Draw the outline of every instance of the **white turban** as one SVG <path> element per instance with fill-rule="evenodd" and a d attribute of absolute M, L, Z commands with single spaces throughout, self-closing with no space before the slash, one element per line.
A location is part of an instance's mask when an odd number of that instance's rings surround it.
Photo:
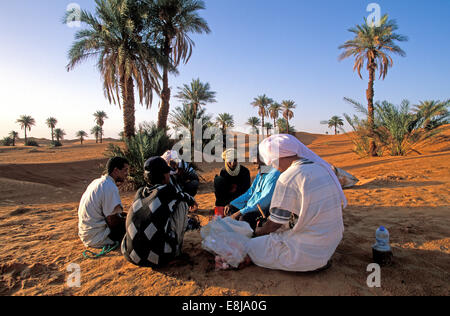
<path fill-rule="evenodd" d="M 313 162 L 324 166 L 336 184 L 341 194 L 342 202 L 345 208 L 348 203 L 339 181 L 335 173 L 332 169 L 330 164 L 329 164 L 308 148 L 303 144 L 294 136 L 281 134 L 272 136 L 266 139 L 261 143 L 259 148 L 261 157 L 267 165 L 271 165 L 275 167 L 279 159 L 289 157 L 296 156 L 307 159 Z"/>
<path fill-rule="evenodd" d="M 177 164 L 182 161 L 181 160 L 177 151 L 171 150 L 170 150 L 166 152 L 161 158 L 165 160 L 168 165 L 170 162 L 171 161 L 175 161 Z"/>
<path fill-rule="evenodd" d="M 237 151 L 234 149 L 228 149 L 223 153 L 222 157 L 225 162 L 229 162 L 230 163 L 237 159 Z"/>

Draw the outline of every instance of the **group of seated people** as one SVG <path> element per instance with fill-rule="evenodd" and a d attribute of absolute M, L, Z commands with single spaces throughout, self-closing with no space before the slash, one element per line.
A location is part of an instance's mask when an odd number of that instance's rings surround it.
<path fill-rule="evenodd" d="M 247 222 L 255 232 L 246 261 L 270 269 L 305 272 L 318 270 L 327 266 L 343 235 L 342 209 L 347 203 L 341 186 L 331 166 L 310 150 L 294 137 L 289 135 L 275 135 L 259 143 L 256 163 L 259 171 L 252 185 L 249 170 L 238 162 L 237 151 L 233 149 L 226 150 L 223 154 L 225 165 L 214 181 L 216 200 L 216 214 Z M 153 157 L 146 161 L 144 168 L 146 185 L 137 192 L 132 206 L 126 214 L 123 209 L 117 185 L 125 180 L 128 174 L 129 163 L 125 159 L 117 157 L 109 160 L 107 166 L 108 174 L 92 182 L 82 197 L 79 208 L 79 236 L 86 247 L 98 248 L 121 243 L 121 252 L 129 262 L 142 267 L 164 267 L 183 255 L 181 250 L 185 233 L 187 229 L 189 212 L 197 210 L 199 206 L 195 200 L 199 187 L 199 178 L 194 168 L 180 158 L 176 151 L 168 151 L 161 157 Z M 297 224 L 289 226 L 293 214 L 299 218 Z"/>

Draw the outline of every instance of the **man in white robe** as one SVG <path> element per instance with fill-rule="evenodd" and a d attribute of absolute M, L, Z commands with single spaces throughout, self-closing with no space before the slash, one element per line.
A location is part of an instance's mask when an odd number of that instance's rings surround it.
<path fill-rule="evenodd" d="M 293 137 L 289 135 L 275 135 L 262 142 L 260 146 L 261 156 L 267 164 L 271 164 L 282 173 L 278 181 L 272 200 L 270 218 L 264 227 L 257 229 L 255 233 L 257 237 L 250 241 L 248 254 L 252 262 L 259 266 L 270 269 L 298 272 L 306 272 L 318 270 L 326 266 L 342 239 L 344 230 L 342 215 L 342 207 L 347 203 L 340 184 L 330 166 Z M 288 226 L 292 214 L 298 215 L 299 220 L 293 229 L 282 229 Z"/>

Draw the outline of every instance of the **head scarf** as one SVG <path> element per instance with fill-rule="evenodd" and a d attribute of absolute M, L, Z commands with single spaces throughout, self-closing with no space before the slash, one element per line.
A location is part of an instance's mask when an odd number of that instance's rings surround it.
<path fill-rule="evenodd" d="M 178 164 L 181 160 L 177 151 L 171 150 L 170 150 L 165 153 L 164 154 L 164 155 L 160 157 L 163 158 L 166 162 L 168 164 L 171 162 L 169 161 L 174 161 Z"/>
<path fill-rule="evenodd" d="M 259 148 L 261 157 L 267 165 L 277 166 L 279 159 L 289 157 L 296 156 L 307 159 L 315 163 L 322 165 L 328 172 L 334 181 L 341 195 L 342 202 L 345 208 L 348 203 L 339 181 L 330 164 L 329 164 L 308 148 L 303 144 L 294 136 L 281 134 L 272 136 L 266 139 L 261 143 Z"/>
<path fill-rule="evenodd" d="M 170 162 L 173 161 L 179 166 L 181 165 L 181 159 L 179 156 L 178 152 L 173 150 L 169 150 L 162 156 L 160 157 L 165 160 L 168 165 L 170 166 Z M 170 173 L 171 175 L 175 175 L 177 173 L 176 170 L 172 169 Z"/>
<path fill-rule="evenodd" d="M 238 176 L 240 172 L 240 164 L 238 163 L 236 168 L 233 170 L 230 169 L 228 165 L 228 163 L 230 163 L 236 160 L 237 160 L 237 151 L 234 149 L 227 149 L 222 155 L 222 157 L 225 162 L 225 169 L 230 176 Z"/>

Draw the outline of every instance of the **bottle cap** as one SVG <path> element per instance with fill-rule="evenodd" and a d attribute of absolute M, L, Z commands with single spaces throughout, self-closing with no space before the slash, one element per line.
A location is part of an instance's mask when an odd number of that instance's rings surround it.
<path fill-rule="evenodd" d="M 379 230 L 381 231 L 385 231 L 386 230 L 384 226 L 381 226 Z"/>

